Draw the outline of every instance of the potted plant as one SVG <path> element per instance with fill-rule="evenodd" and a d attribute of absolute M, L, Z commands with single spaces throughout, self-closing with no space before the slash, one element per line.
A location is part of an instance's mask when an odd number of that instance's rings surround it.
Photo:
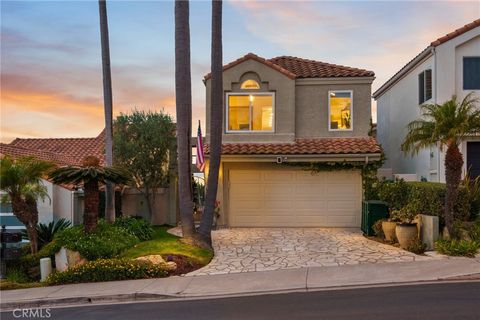
<path fill-rule="evenodd" d="M 399 210 L 392 210 L 389 215 L 390 217 L 389 219 L 382 221 L 382 228 L 386 241 L 391 242 L 395 242 L 395 231 L 397 223 L 396 217 L 399 215 L 396 212 Z"/>
<path fill-rule="evenodd" d="M 418 237 L 417 223 L 413 222 L 415 218 L 416 214 L 407 206 L 395 212 L 395 218 L 401 221 L 396 225 L 395 234 L 402 249 L 408 249 L 415 241 Z"/>

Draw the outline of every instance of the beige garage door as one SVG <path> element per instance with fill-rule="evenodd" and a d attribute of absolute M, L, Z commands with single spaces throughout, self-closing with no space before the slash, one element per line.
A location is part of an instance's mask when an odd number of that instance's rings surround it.
<path fill-rule="evenodd" d="M 362 190 L 360 173 L 356 171 L 344 171 L 322 172 L 315 174 L 300 170 L 229 170 L 229 225 L 233 227 L 360 227 Z"/>

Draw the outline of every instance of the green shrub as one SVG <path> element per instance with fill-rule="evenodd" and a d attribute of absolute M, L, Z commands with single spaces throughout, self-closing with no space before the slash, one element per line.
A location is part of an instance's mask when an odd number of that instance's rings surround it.
<path fill-rule="evenodd" d="M 473 241 L 476 241 L 480 243 L 480 218 L 477 218 L 475 222 L 467 229 L 468 234 Z"/>
<path fill-rule="evenodd" d="M 439 240 L 435 243 L 435 249 L 439 252 L 451 256 L 461 256 L 474 257 L 478 251 L 480 247 L 480 243 L 475 241 L 461 240 L 452 239 L 452 240 L 443 239 Z"/>
<path fill-rule="evenodd" d="M 38 243 L 40 248 L 49 243 L 53 240 L 56 234 L 61 231 L 66 229 L 71 226 L 71 222 L 63 218 L 53 222 L 47 224 L 39 223 L 36 228 L 38 235 Z M 22 233 L 24 239 L 28 239 L 28 236 L 26 230 L 23 230 Z"/>
<path fill-rule="evenodd" d="M 412 211 L 416 214 L 422 214 L 436 216 L 440 218 L 441 223 L 443 223 L 444 217 L 444 208 L 446 189 L 446 185 L 442 183 L 430 182 L 406 182 L 400 179 L 393 181 L 383 181 L 379 182 L 378 189 L 379 200 L 387 202 L 391 210 L 401 210 L 408 206 L 408 211 Z M 473 204 L 472 199 L 474 198 L 470 193 L 469 189 L 462 184 L 459 189 L 458 198 L 454 208 L 456 220 L 465 221 L 472 218 Z"/>
<path fill-rule="evenodd" d="M 394 181 L 389 181 L 385 180 L 380 183 L 378 187 L 378 193 L 379 199 L 388 203 L 391 210 L 399 210 L 405 206 L 408 202 L 409 187 L 406 182 L 402 179 L 398 179 Z"/>
<path fill-rule="evenodd" d="M 164 277 L 168 275 L 168 271 L 164 269 L 164 267 L 147 262 L 143 262 L 126 259 L 99 259 L 99 260 L 87 262 L 86 264 L 68 269 L 63 272 L 56 272 L 52 274 L 47 278 L 46 283 L 50 285 L 89 282 L 112 281 L 119 280 L 138 279 Z"/>
<path fill-rule="evenodd" d="M 135 236 L 140 240 L 143 241 L 151 240 L 155 231 L 152 226 L 150 222 L 141 217 L 121 217 L 116 219 L 114 225 L 122 227 Z"/>
<path fill-rule="evenodd" d="M 414 212 L 428 215 L 435 216 L 443 217 L 444 213 L 444 204 L 445 200 L 446 189 L 445 185 L 441 183 L 427 182 L 409 182 L 408 184 L 409 188 L 408 193 L 408 201 L 409 209 Z"/>
<path fill-rule="evenodd" d="M 101 220 L 98 225 L 95 231 L 91 233 L 85 233 L 82 226 L 76 226 L 65 230 L 59 233 L 55 239 L 56 247 L 58 251 L 61 247 L 65 247 L 71 250 L 77 251 L 84 257 L 89 260 L 94 260 L 102 258 L 111 258 L 116 256 L 139 242 L 139 239 L 123 228 L 115 225 L 108 224 Z"/>
<path fill-rule="evenodd" d="M 427 247 L 427 245 L 422 242 L 417 236 L 414 241 L 412 243 L 407 249 L 409 251 L 416 254 L 423 254 L 425 251 Z"/>
<path fill-rule="evenodd" d="M 8 261 L 7 265 L 9 269 L 17 269 L 22 272 L 27 273 L 30 268 L 39 267 L 41 257 L 42 258 L 50 257 L 54 262 L 54 257 L 57 250 L 55 240 L 46 245 L 41 248 L 36 254 L 26 254 L 18 259 L 13 261 Z M 23 249 L 30 251 L 29 246 L 25 246 Z"/>
<path fill-rule="evenodd" d="M 25 283 L 29 282 L 29 279 L 25 272 L 19 269 L 15 269 L 11 268 L 7 270 L 7 272 L 6 277 L 8 281 L 15 283 Z"/>

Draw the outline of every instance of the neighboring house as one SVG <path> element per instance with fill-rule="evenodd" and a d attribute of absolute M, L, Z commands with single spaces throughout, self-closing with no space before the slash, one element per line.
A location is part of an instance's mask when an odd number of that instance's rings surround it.
<path fill-rule="evenodd" d="M 292 57 L 279 57 L 267 60 L 251 53 L 223 67 L 224 95 L 224 125 L 221 168 L 218 195 L 221 207 L 219 224 L 232 227 L 313 227 L 317 226 L 334 227 L 359 227 L 361 221 L 362 181 L 360 170 L 325 171 L 315 174 L 291 164 L 317 162 L 358 162 L 365 163 L 381 159 L 381 150 L 375 139 L 369 136 L 371 113 L 371 85 L 374 79 L 374 73 L 370 71 Z M 206 123 L 206 139 L 208 144 L 210 137 L 210 74 L 204 80 L 206 87 L 207 102 Z M 206 144 L 206 154 L 210 147 Z"/>
<path fill-rule="evenodd" d="M 17 138 L 9 144 L 0 144 L 0 156 L 8 155 L 14 158 L 25 156 L 34 156 L 40 159 L 53 162 L 59 166 L 80 165 L 86 156 L 93 155 L 99 158 L 103 166 L 104 162 L 104 131 L 96 137 L 90 138 L 43 138 L 27 139 Z M 50 200 L 39 201 L 39 222 L 45 223 L 62 218 L 69 220 L 76 224 L 83 223 L 83 191 L 80 186 L 68 185 L 56 185 L 47 180 L 42 180 L 47 188 Z M 156 212 L 153 217 L 149 217 L 148 208 L 142 195 L 135 188 L 122 188 L 121 193 L 122 213 L 126 215 L 142 216 L 156 224 L 176 224 L 175 187 L 157 190 Z M 7 204 L 2 207 L 2 222 L 11 226 L 21 223 L 10 213 L 11 209 Z"/>
<path fill-rule="evenodd" d="M 420 117 L 420 105 L 424 103 L 436 103 L 441 104 L 450 99 L 455 95 L 461 100 L 469 93 L 474 92 L 480 99 L 480 19 L 434 41 L 377 90 L 373 95 L 377 102 L 377 137 L 385 152 L 387 158 L 382 171 L 383 175 L 389 177 L 396 174 L 412 175 L 415 180 L 425 179 L 429 181 L 445 182 L 444 160 L 445 152 L 436 147 L 422 150 L 414 157 L 404 155 L 401 151 L 400 147 L 407 132 L 406 126 L 410 122 Z M 465 162 L 463 170 L 464 174 L 469 168 L 471 177 L 480 176 L 480 136 L 471 137 L 461 144 L 460 149 L 464 157 Z"/>

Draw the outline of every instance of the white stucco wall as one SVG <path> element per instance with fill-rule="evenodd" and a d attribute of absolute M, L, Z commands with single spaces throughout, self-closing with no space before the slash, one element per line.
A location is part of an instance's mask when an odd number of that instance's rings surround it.
<path fill-rule="evenodd" d="M 455 94 L 459 99 L 463 99 L 472 90 L 463 90 L 463 56 L 480 56 L 480 28 L 478 27 L 434 48 L 433 55 L 418 64 L 404 77 L 377 98 L 377 138 L 384 148 L 387 158 L 384 168 L 391 169 L 393 173 L 408 174 L 416 173 L 419 180 L 422 176 L 431 181 L 445 182 L 444 161 L 444 152 L 435 147 L 421 151 L 417 157 L 404 156 L 399 150 L 406 133 L 406 125 L 411 121 L 419 117 L 418 92 L 418 74 L 426 69 L 432 68 L 432 99 L 426 102 L 435 103 L 442 103 L 450 99 Z M 466 144 L 462 143 L 460 147 L 462 154 L 466 154 Z M 480 89 L 473 92 L 480 98 Z"/>
<path fill-rule="evenodd" d="M 48 198 L 43 199 L 45 200 L 38 199 L 37 204 L 38 211 L 39 217 L 39 223 L 48 223 L 52 221 L 53 219 L 53 200 L 54 202 L 53 187 L 54 187 L 52 183 L 46 180 L 42 180 L 43 185 L 44 184 L 47 189 L 48 194 Z"/>
<path fill-rule="evenodd" d="M 56 184 L 53 188 L 54 201 L 53 202 L 53 211 L 54 219 L 57 220 L 63 218 L 69 220 L 73 222 L 73 210 L 72 206 L 73 202 L 72 195 L 72 191 L 57 185 Z"/>
<path fill-rule="evenodd" d="M 425 177 L 429 180 L 430 170 L 429 166 L 430 154 L 429 150 L 420 151 L 417 156 L 405 156 L 401 149 L 401 145 L 407 133 L 407 124 L 420 116 L 420 111 L 418 103 L 418 74 L 427 69 L 432 69 L 432 78 L 433 76 L 433 57 L 429 57 L 412 70 L 402 79 L 389 90 L 377 99 L 377 139 L 384 149 L 387 159 L 384 165 L 385 169 L 392 169 L 394 174 L 417 174 L 417 178 Z"/>

